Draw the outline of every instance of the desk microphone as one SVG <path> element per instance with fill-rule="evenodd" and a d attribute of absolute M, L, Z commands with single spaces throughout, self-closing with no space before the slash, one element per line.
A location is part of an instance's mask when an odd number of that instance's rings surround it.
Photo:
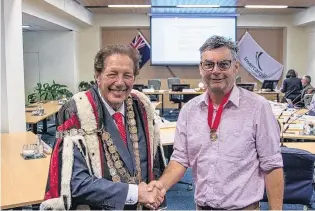
<path fill-rule="evenodd" d="M 286 131 L 293 122 L 299 119 L 308 112 L 308 110 L 302 114 L 300 115 L 296 118 L 289 122 L 289 121 L 294 114 L 303 109 L 300 109 L 296 111 L 291 114 L 287 121 L 283 122 L 282 121 L 283 126 L 281 134 L 281 144 L 282 148 L 284 146 L 283 143 L 284 139 L 283 141 L 283 136 Z M 288 123 L 288 124 L 285 128 L 285 124 Z"/>
<path fill-rule="evenodd" d="M 303 109 L 301 108 L 302 109 L 298 109 L 291 114 L 290 115 L 286 121 L 285 122 L 285 123 L 289 123 L 288 122 L 294 115 L 295 114 Z M 304 115 L 304 114 L 305 113 L 301 114 Z"/>
<path fill-rule="evenodd" d="M 280 124 L 281 136 L 281 140 L 280 138 L 281 143 L 281 147 L 285 146 L 283 145 L 284 139 L 283 137 L 284 131 L 285 122 L 282 122 L 283 126 L 282 124 L 282 129 Z"/>
<path fill-rule="evenodd" d="M 277 119 L 280 119 L 282 115 L 286 109 L 284 110 L 280 113 L 280 114 Z"/>

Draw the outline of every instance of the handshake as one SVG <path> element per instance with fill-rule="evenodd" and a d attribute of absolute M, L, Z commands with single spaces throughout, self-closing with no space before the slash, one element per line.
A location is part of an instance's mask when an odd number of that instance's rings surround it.
<path fill-rule="evenodd" d="M 139 184 L 138 189 L 138 202 L 150 209 L 156 210 L 162 203 L 164 201 L 165 193 L 166 195 L 166 190 L 162 183 L 159 181 L 154 180 L 147 184 L 143 182 Z"/>

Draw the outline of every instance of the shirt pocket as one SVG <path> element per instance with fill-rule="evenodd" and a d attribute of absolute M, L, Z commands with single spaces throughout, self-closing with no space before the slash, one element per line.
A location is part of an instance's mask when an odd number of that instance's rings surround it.
<path fill-rule="evenodd" d="M 253 138 L 253 129 L 251 125 L 245 120 L 242 122 L 234 120 L 235 121 L 232 120 L 229 124 L 229 128 L 226 128 L 220 132 L 222 137 L 219 141 L 219 149 L 220 155 L 230 160 L 240 160 L 245 158 L 250 153 L 253 148 L 255 148 L 255 142 Z"/>
<path fill-rule="evenodd" d="M 201 149 L 205 142 L 208 140 L 209 128 L 205 121 L 201 123 L 188 123 L 187 128 L 187 142 L 188 146 L 189 154 L 193 154 L 195 155 L 200 152 Z"/>

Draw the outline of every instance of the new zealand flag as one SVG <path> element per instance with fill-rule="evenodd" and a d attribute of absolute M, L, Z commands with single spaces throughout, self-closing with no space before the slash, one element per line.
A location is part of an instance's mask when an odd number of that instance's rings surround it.
<path fill-rule="evenodd" d="M 144 64 L 150 59 L 150 46 L 144 37 L 139 31 L 138 33 L 135 37 L 130 44 L 131 47 L 138 50 L 140 54 L 141 59 L 140 62 L 140 70 Z"/>

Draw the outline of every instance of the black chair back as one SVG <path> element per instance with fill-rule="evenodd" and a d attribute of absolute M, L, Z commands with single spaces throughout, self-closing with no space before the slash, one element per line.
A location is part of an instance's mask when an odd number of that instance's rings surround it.
<path fill-rule="evenodd" d="M 152 88 L 150 87 L 153 86 L 154 90 L 160 90 L 161 86 L 161 80 L 159 79 L 149 79 L 148 82 L 148 88 Z M 157 95 L 151 95 L 149 96 L 151 101 L 157 101 L 159 100 L 159 96 Z"/>
<path fill-rule="evenodd" d="M 167 79 L 168 87 L 168 88 L 172 90 L 172 85 L 175 84 L 180 84 L 180 79 L 175 77 L 171 77 L 173 78 L 169 78 Z M 169 95 L 169 99 L 171 102 L 178 103 L 180 99 L 180 95 Z"/>
<path fill-rule="evenodd" d="M 181 82 L 180 83 L 180 78 L 174 77 L 170 78 L 168 78 L 167 81 L 169 90 L 170 89 L 172 89 L 172 84 L 180 84 Z"/>
<path fill-rule="evenodd" d="M 142 92 L 142 91 L 145 87 L 145 85 L 143 84 L 134 84 L 133 87 L 133 89 L 137 90 L 141 92 Z"/>
<path fill-rule="evenodd" d="M 315 155 L 307 151 L 293 148 L 282 147 L 281 150 L 284 166 L 283 168 L 284 172 L 285 187 L 284 192 L 284 197 L 283 204 L 300 204 L 304 205 L 311 206 L 314 201 L 314 198 L 312 199 L 314 193 L 314 189 L 313 185 L 314 181 L 314 169 Z M 263 201 L 268 201 L 266 191 L 265 192 Z"/>
<path fill-rule="evenodd" d="M 190 88 L 190 84 L 172 84 L 172 91 L 181 92 L 182 92 L 183 89 L 188 89 Z M 184 102 L 184 95 L 175 94 L 171 94 L 170 97 L 170 101 L 174 102 L 175 103 L 180 103 Z"/>
<path fill-rule="evenodd" d="M 148 82 L 148 87 L 150 88 L 152 85 L 155 90 L 160 90 L 161 86 L 161 80 L 159 79 L 149 79 Z"/>

